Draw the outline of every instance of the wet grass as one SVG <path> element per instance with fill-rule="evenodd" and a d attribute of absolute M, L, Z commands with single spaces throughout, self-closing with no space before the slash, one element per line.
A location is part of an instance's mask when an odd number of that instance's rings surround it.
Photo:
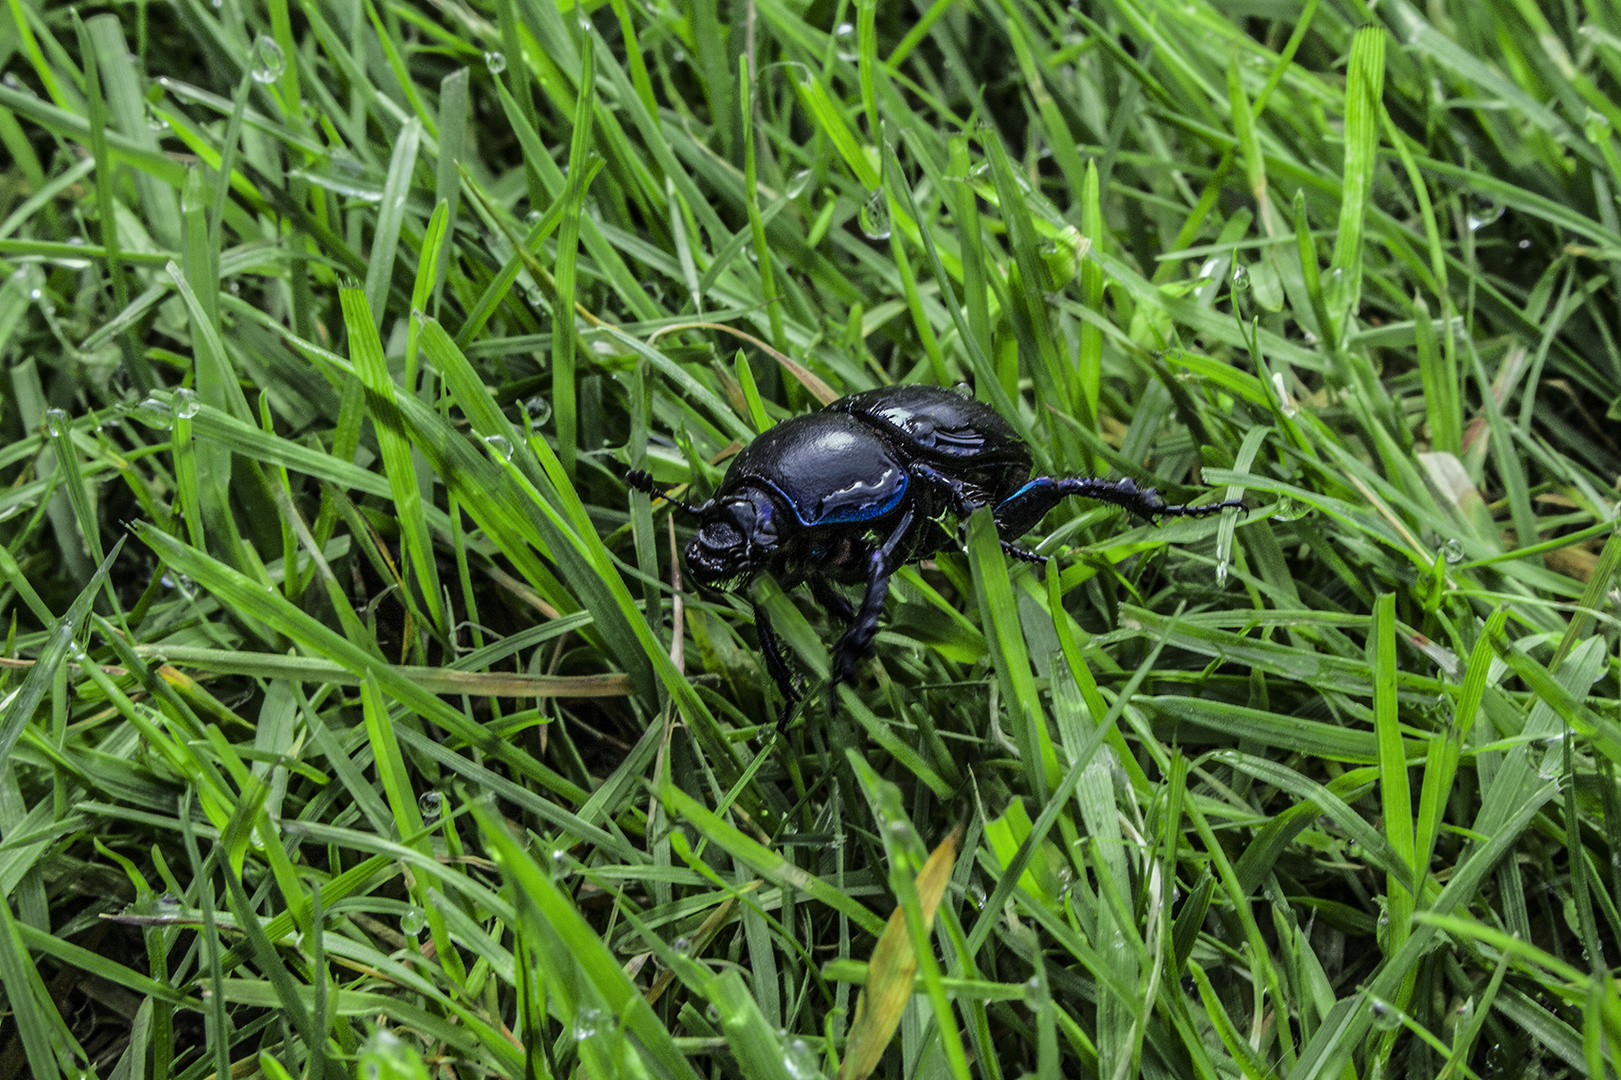
<path fill-rule="evenodd" d="M 0 20 L 0 611 L 7 633 L 0 677 L 0 1075 L 802 1078 L 873 1066 L 885 1078 L 1614 1076 L 1621 848 L 1615 515 L 1620 467 L 1621 7 L 1591 4 L 1098 2 L 603 4 L 588 13 L 536 1 L 179 3 L 90 9 L 16 3 Z M 1179 502 L 1243 497 L 1250 511 L 1154 527 L 1072 500 L 1026 539 L 1053 561 L 1008 564 L 987 519 L 967 521 L 959 546 L 898 576 L 875 654 L 830 715 L 823 689 L 834 626 L 803 593 L 755 585 L 811 693 L 782 737 L 747 597 L 682 590 L 674 554 L 690 526 L 623 482 L 632 467 L 704 496 L 754 433 L 838 395 L 890 382 L 966 383 L 1027 435 L 1042 471 L 1131 477 Z M 899 1033 L 851 1028 L 862 986 Z"/>

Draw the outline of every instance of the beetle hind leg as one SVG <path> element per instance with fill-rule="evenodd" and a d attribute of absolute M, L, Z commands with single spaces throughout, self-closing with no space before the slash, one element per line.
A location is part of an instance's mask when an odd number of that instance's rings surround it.
<path fill-rule="evenodd" d="M 994 511 L 999 531 L 1005 536 L 1019 536 L 1032 528 L 1065 497 L 1074 495 L 1120 506 L 1139 517 L 1152 521 L 1160 517 L 1198 517 L 1245 505 L 1240 499 L 1195 506 L 1166 504 L 1155 488 L 1141 488 L 1130 478 L 1112 481 L 1095 478 L 1069 478 L 1035 477 L 997 506 Z"/>
<path fill-rule="evenodd" d="M 1018 546 L 1006 540 L 1002 540 L 1001 545 L 1005 554 L 1011 558 L 1030 563 L 1037 566 L 1044 566 L 1049 562 L 1049 557 Z"/>

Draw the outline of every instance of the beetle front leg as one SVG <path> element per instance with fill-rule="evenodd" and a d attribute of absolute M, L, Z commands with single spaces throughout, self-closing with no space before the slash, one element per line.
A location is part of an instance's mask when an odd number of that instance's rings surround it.
<path fill-rule="evenodd" d="M 1158 517 L 1194 517 L 1208 515 L 1230 507 L 1244 507 L 1243 501 L 1235 500 L 1195 506 L 1166 504 L 1154 488 L 1141 489 L 1131 478 L 1114 481 L 1091 478 L 1069 478 L 1035 477 L 996 507 L 994 513 L 999 531 L 1004 537 L 1024 535 L 1066 496 L 1075 495 L 1120 506 L 1138 516 L 1151 521 Z"/>
<path fill-rule="evenodd" d="M 784 699 L 784 706 L 778 718 L 777 727 L 779 731 L 785 730 L 790 715 L 800 696 L 794 685 L 785 654 L 764 608 L 751 595 L 750 602 L 752 607 L 756 631 L 768 670 Z"/>
<path fill-rule="evenodd" d="M 853 680 L 857 661 L 869 651 L 877 630 L 888 591 L 890 577 L 896 568 L 897 555 L 912 527 L 914 512 L 908 508 L 893 532 L 883 545 L 874 549 L 870 555 L 867 587 L 860 606 L 851 624 L 834 649 L 830 687 L 830 710 L 836 709 L 838 685 Z"/>

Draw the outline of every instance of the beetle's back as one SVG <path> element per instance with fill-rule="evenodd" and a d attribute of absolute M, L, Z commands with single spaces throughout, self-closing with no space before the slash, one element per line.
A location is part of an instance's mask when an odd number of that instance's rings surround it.
<path fill-rule="evenodd" d="M 990 406 L 956 390 L 924 385 L 897 385 L 851 395 L 828 405 L 827 411 L 848 414 L 880 432 L 895 451 L 909 459 L 924 461 L 998 499 L 1008 495 L 1027 479 L 1033 462 L 1027 446 L 1006 419 Z"/>
<path fill-rule="evenodd" d="M 716 497 L 718 501 L 748 484 L 777 492 L 805 527 L 875 521 L 895 511 L 907 491 L 908 474 L 874 429 L 853 417 L 835 412 L 823 411 L 786 419 L 760 435 L 735 458 Z"/>

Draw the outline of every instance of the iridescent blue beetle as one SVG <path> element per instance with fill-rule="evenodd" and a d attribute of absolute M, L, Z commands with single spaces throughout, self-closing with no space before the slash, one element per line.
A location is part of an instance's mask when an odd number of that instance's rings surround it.
<path fill-rule="evenodd" d="M 1201 516 L 1244 505 L 1237 500 L 1196 506 L 1167 505 L 1153 488 L 1141 489 L 1130 479 L 1030 477 L 1033 462 L 1029 450 L 1008 422 L 992 408 L 961 392 L 932 386 L 902 384 L 840 398 L 820 411 L 787 419 L 763 433 L 734 458 L 714 498 L 700 505 L 670 499 L 701 523 L 684 552 L 689 571 L 701 587 L 729 591 L 745 585 L 758 573 L 769 572 L 785 590 L 806 582 L 819 602 L 848 625 L 833 654 L 832 689 L 853 677 L 856 661 L 867 653 L 876 634 L 891 575 L 902 565 L 952 546 L 953 539 L 940 522 L 947 511 L 959 518 L 990 505 L 1004 549 L 1014 557 L 1042 564 L 1046 559 L 1009 542 L 1029 531 L 1066 496 L 1076 495 L 1118 505 L 1145 519 Z M 764 611 L 756 603 L 753 616 L 767 666 L 790 708 L 799 699 L 784 655 Z M 626 479 L 637 489 L 669 499 L 647 473 L 633 470 Z M 854 609 L 832 586 L 865 584 L 860 606 Z"/>

